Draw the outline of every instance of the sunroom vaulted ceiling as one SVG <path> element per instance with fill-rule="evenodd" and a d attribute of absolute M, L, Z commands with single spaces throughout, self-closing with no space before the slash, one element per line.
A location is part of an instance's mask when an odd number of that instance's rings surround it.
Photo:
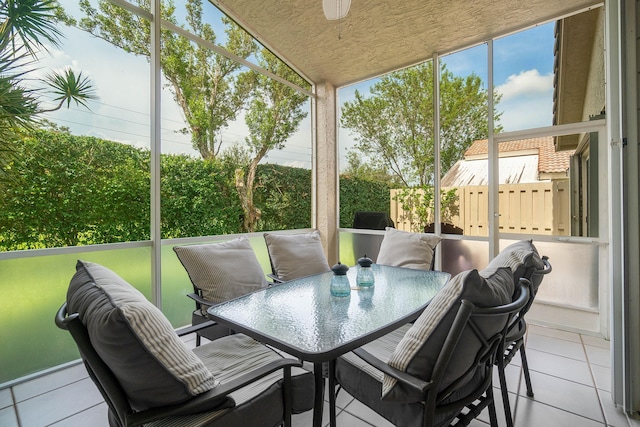
<path fill-rule="evenodd" d="M 315 83 L 327 82 L 337 87 L 356 82 L 431 58 L 434 53 L 444 54 L 531 26 L 598 5 L 603 2 L 591 0 L 477 0 L 473 1 L 463 0 L 352 0 L 349 13 L 345 19 L 338 21 L 329 21 L 324 17 L 321 0 L 210 0 L 295 69 Z"/>

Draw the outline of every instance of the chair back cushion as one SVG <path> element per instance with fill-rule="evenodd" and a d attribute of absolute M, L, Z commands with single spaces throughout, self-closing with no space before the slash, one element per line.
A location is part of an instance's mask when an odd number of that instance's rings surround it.
<path fill-rule="evenodd" d="M 264 233 L 264 237 L 274 274 L 282 281 L 287 281 L 315 274 L 331 271 L 331 269 L 326 258 L 322 244 L 319 231 L 315 230 L 307 233 L 297 234 L 282 234 Z"/>
<path fill-rule="evenodd" d="M 194 286 L 202 291 L 202 297 L 215 304 L 244 295 L 267 286 L 266 277 L 249 241 L 245 236 L 228 241 L 219 243 L 179 246 L 175 246 L 174 251 L 187 272 Z"/>
<path fill-rule="evenodd" d="M 68 313 L 77 313 L 88 332 L 92 346 L 118 379 L 133 409 L 140 410 L 179 403 L 213 388 L 215 384 L 213 376 L 200 360 L 185 345 L 176 334 L 172 326 L 160 310 L 148 301 L 141 293 L 112 271 L 100 265 L 84 261 L 77 261 L 76 272 L 71 281 L 67 295 Z"/>
<path fill-rule="evenodd" d="M 432 380 L 432 373 L 438 357 L 451 328 L 462 299 L 467 300 L 478 307 L 494 307 L 512 302 L 514 287 L 511 272 L 507 267 L 496 270 L 492 276 L 484 277 L 476 270 L 464 271 L 455 276 L 436 295 L 421 315 L 406 333 L 395 349 L 388 362 L 390 366 L 427 381 Z M 467 326 L 461 336 L 457 348 L 447 366 L 437 390 L 442 390 L 466 373 L 474 366 L 478 351 L 482 350 L 483 344 Z M 406 388 L 389 376 L 385 376 L 383 383 L 383 399 L 406 402 L 419 402 L 424 398 L 421 394 Z M 475 322 L 487 338 L 505 329 L 507 318 L 480 317 Z"/>
<path fill-rule="evenodd" d="M 531 282 L 531 296 L 535 295 L 544 275 L 535 272 L 544 270 L 544 264 L 535 246 L 533 245 L 532 240 L 523 240 L 514 243 L 508 246 L 499 253 L 487 266 L 484 270 L 488 275 L 497 268 L 506 267 L 510 268 L 513 274 L 514 286 L 519 283 L 520 278 L 528 278 Z"/>
<path fill-rule="evenodd" d="M 376 263 L 385 265 L 425 270 L 431 270 L 434 253 L 435 248 L 441 240 L 440 236 L 424 233 L 416 233 L 397 230 L 391 227 L 387 227 L 382 241 Z"/>

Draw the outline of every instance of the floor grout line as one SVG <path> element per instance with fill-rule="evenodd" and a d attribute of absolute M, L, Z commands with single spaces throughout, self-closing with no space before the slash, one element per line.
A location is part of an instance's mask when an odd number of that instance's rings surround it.
<path fill-rule="evenodd" d="M 16 419 L 17 425 L 18 427 L 22 427 L 22 424 L 19 410 L 14 391 L 14 387 L 10 387 L 12 398 L 13 403 L 13 407 Z"/>
<path fill-rule="evenodd" d="M 587 363 L 588 368 L 591 379 L 593 383 L 593 387 L 596 394 L 604 422 L 605 425 L 608 425 L 608 421 L 606 413 L 602 401 L 601 396 L 598 390 L 597 384 L 595 380 L 595 376 L 593 372 L 592 365 L 589 359 L 589 355 L 586 349 L 586 345 L 581 335 L 579 334 L 580 339 Z"/>

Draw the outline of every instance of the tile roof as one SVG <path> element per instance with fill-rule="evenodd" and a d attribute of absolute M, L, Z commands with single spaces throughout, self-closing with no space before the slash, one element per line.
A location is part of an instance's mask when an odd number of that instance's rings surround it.
<path fill-rule="evenodd" d="M 553 137 L 541 137 L 537 138 L 533 138 L 499 143 L 499 153 L 515 153 L 521 151 L 526 151 L 537 150 L 539 158 L 538 165 L 538 173 L 544 173 L 565 172 L 568 170 L 570 157 L 574 152 L 573 150 L 556 152 Z M 466 151 L 464 155 L 467 158 L 473 156 L 486 156 L 488 153 L 488 140 L 476 140 Z"/>

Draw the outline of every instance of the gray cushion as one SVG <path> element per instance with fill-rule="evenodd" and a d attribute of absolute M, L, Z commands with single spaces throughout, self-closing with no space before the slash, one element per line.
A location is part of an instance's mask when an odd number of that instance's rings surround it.
<path fill-rule="evenodd" d="M 174 246 L 174 251 L 186 270 L 193 284 L 202 291 L 203 297 L 213 303 L 218 303 L 241 296 L 267 286 L 265 275 L 249 241 L 245 236 L 228 241 L 219 243 L 181 246 Z"/>
<path fill-rule="evenodd" d="M 508 268 L 499 268 L 490 277 L 484 277 L 476 270 L 461 272 L 448 282 L 445 286 L 433 299 L 429 305 L 404 336 L 389 359 L 389 365 L 429 382 L 437 358 L 448 334 L 462 299 L 467 300 L 479 307 L 493 307 L 511 302 L 514 288 L 511 272 Z M 466 329 L 461 337 L 459 351 L 455 352 L 443 376 L 441 388 L 445 388 L 472 366 L 477 352 L 482 347 L 474 333 Z M 383 399 L 407 402 L 420 401 L 423 397 L 414 391 L 407 389 L 390 377 L 385 376 L 383 383 Z M 506 318 L 488 318 L 476 318 L 476 322 L 487 336 L 491 336 L 503 329 L 506 324 Z"/>
<path fill-rule="evenodd" d="M 325 255 L 322 245 L 319 231 L 315 230 L 311 232 L 299 234 L 279 234 L 265 233 L 264 237 L 271 261 L 273 267 L 273 271 L 280 280 L 286 281 L 315 274 L 326 272 L 331 270 Z"/>
<path fill-rule="evenodd" d="M 519 283 L 520 278 L 525 277 L 532 281 L 532 292 L 534 295 L 543 278 L 541 274 L 535 275 L 535 271 L 540 271 L 544 269 L 544 264 L 537 250 L 531 240 L 522 240 L 508 246 L 499 253 L 488 265 L 483 271 L 487 271 L 488 274 L 498 268 L 507 267 L 511 269 L 515 286 Z"/>
<path fill-rule="evenodd" d="M 68 313 L 78 313 L 89 334 L 93 347 L 119 380 L 133 408 L 139 410 L 178 403 L 211 389 L 215 384 L 214 377 L 199 359 L 185 345 L 176 335 L 172 326 L 159 309 L 149 302 L 141 293 L 112 271 L 95 263 L 78 261 L 75 274 L 72 279 L 67 293 Z"/>
<path fill-rule="evenodd" d="M 439 236 L 425 233 L 415 233 L 398 230 L 387 226 L 376 262 L 378 264 L 401 267 L 425 270 L 430 270 L 435 249 L 441 239 Z"/>
<path fill-rule="evenodd" d="M 422 417 L 424 406 L 421 402 L 403 403 L 381 400 L 383 373 L 374 368 L 350 351 L 336 360 L 336 377 L 341 387 L 348 393 L 396 425 L 406 427 L 423 427 L 423 421 Z M 382 361 L 387 361 L 398 343 L 410 325 L 406 325 L 389 334 L 363 346 L 364 349 Z"/>
<path fill-rule="evenodd" d="M 257 369 L 288 356 L 272 349 L 243 334 L 240 333 L 220 338 L 212 342 L 197 347 L 192 350 L 202 361 L 220 383 L 223 386 L 252 370 Z M 292 367 L 292 408 L 295 413 L 306 411 L 313 407 L 314 381 L 312 373 L 300 367 Z M 231 396 L 238 407 L 251 400 L 258 394 L 265 391 L 277 382 L 281 382 L 283 377 L 283 370 L 278 370 L 232 393 Z M 282 390 L 276 389 L 277 393 L 282 394 Z"/>

